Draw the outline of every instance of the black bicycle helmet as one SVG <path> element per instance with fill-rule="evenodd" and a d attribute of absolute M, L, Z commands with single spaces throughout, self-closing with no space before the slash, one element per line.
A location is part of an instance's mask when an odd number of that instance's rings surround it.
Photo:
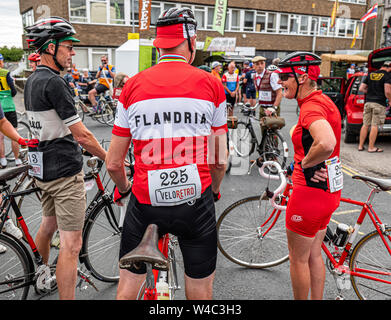
<path fill-rule="evenodd" d="M 38 21 L 33 25 L 25 28 L 26 32 L 26 41 L 28 42 L 28 46 L 35 48 L 37 52 L 41 54 L 45 48 L 45 45 L 50 43 L 50 41 L 54 41 L 56 46 L 55 53 L 53 56 L 55 63 L 61 70 L 65 69 L 57 62 L 56 56 L 58 48 L 59 40 L 69 37 L 73 36 L 76 32 L 74 28 L 68 21 L 63 18 L 54 16 L 54 17 L 45 18 Z M 75 41 L 80 41 L 74 38 L 70 38 L 70 40 Z"/>
<path fill-rule="evenodd" d="M 184 26 L 189 47 L 190 52 L 193 53 L 193 48 L 192 50 L 190 38 L 196 34 L 197 28 L 197 22 L 191 9 L 185 8 L 178 8 L 174 7 L 176 8 L 171 8 L 166 10 L 162 12 L 158 19 L 156 23 L 157 37 L 159 37 L 159 27 L 164 27 L 179 24 L 183 24 Z"/>
<path fill-rule="evenodd" d="M 318 67 L 321 63 L 321 58 L 317 55 L 311 52 L 298 51 L 293 53 L 289 54 L 281 60 L 278 64 L 278 69 L 275 71 L 278 73 L 290 73 L 294 75 L 296 81 L 298 86 L 296 91 L 295 98 L 297 97 L 298 92 L 300 84 L 298 80 L 297 74 L 302 74 L 307 73 L 310 79 L 316 81 L 319 75 L 320 71 L 319 67 Z M 314 66 L 316 68 L 310 68 Z"/>

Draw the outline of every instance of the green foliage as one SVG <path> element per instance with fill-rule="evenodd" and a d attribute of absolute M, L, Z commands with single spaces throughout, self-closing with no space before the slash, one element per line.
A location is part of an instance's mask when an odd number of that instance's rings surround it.
<path fill-rule="evenodd" d="M 2 46 L 4 47 L 0 47 L 0 52 L 3 56 L 5 61 L 10 62 L 17 62 L 21 60 L 24 54 L 24 50 L 20 48 L 12 47 L 13 48 L 9 48 L 6 46 Z"/>

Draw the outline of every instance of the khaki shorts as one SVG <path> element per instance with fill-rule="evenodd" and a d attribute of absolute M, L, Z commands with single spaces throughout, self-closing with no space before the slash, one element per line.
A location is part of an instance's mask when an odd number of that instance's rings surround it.
<path fill-rule="evenodd" d="M 42 196 L 41 200 L 43 211 L 43 216 L 56 216 L 57 225 L 60 230 L 67 231 L 77 231 L 82 230 L 84 223 L 86 204 L 86 193 L 84 185 L 84 174 L 82 170 L 79 174 L 69 177 L 60 178 L 49 182 L 36 181 L 37 185 L 42 191 Z"/>
<path fill-rule="evenodd" d="M 380 126 L 384 124 L 386 117 L 386 107 L 380 104 L 372 102 L 366 102 L 364 106 L 363 120 L 363 124 L 367 126 Z"/>

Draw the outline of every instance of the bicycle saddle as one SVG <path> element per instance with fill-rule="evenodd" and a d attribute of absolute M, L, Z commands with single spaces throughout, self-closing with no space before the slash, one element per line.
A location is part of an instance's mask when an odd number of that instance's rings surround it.
<path fill-rule="evenodd" d="M 365 176 L 355 175 L 351 177 L 354 179 L 358 179 L 363 180 L 363 181 L 372 183 L 379 187 L 382 191 L 390 191 L 391 189 L 391 179 L 382 179 Z"/>
<path fill-rule="evenodd" d="M 158 242 L 159 238 L 158 233 L 158 227 L 154 224 L 149 224 L 140 243 L 137 247 L 122 257 L 119 262 L 119 267 L 123 269 L 127 269 L 132 267 L 139 268 L 141 262 L 146 262 L 151 263 L 153 268 L 156 269 L 165 271 L 168 270 L 168 260 L 161 252 L 158 248 Z"/>
<path fill-rule="evenodd" d="M 32 166 L 28 165 L 20 165 L 22 166 L 13 167 L 5 169 L 1 169 L 0 172 L 0 183 L 1 185 L 5 185 L 7 183 L 5 182 L 14 178 L 20 174 L 32 168 Z"/>

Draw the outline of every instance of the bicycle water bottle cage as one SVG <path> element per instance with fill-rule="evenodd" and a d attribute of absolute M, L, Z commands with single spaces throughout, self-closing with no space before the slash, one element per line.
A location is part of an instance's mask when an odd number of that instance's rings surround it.
<path fill-rule="evenodd" d="M 133 267 L 138 268 L 140 267 L 140 263 L 144 262 L 148 262 L 152 264 L 154 269 L 166 271 L 168 270 L 168 266 L 169 264 L 167 259 L 161 252 L 158 248 L 158 243 L 159 239 L 158 232 L 158 227 L 154 224 L 149 224 L 140 243 L 137 247 L 125 255 L 120 259 L 119 264 L 120 268 L 124 269 L 128 269 Z"/>

